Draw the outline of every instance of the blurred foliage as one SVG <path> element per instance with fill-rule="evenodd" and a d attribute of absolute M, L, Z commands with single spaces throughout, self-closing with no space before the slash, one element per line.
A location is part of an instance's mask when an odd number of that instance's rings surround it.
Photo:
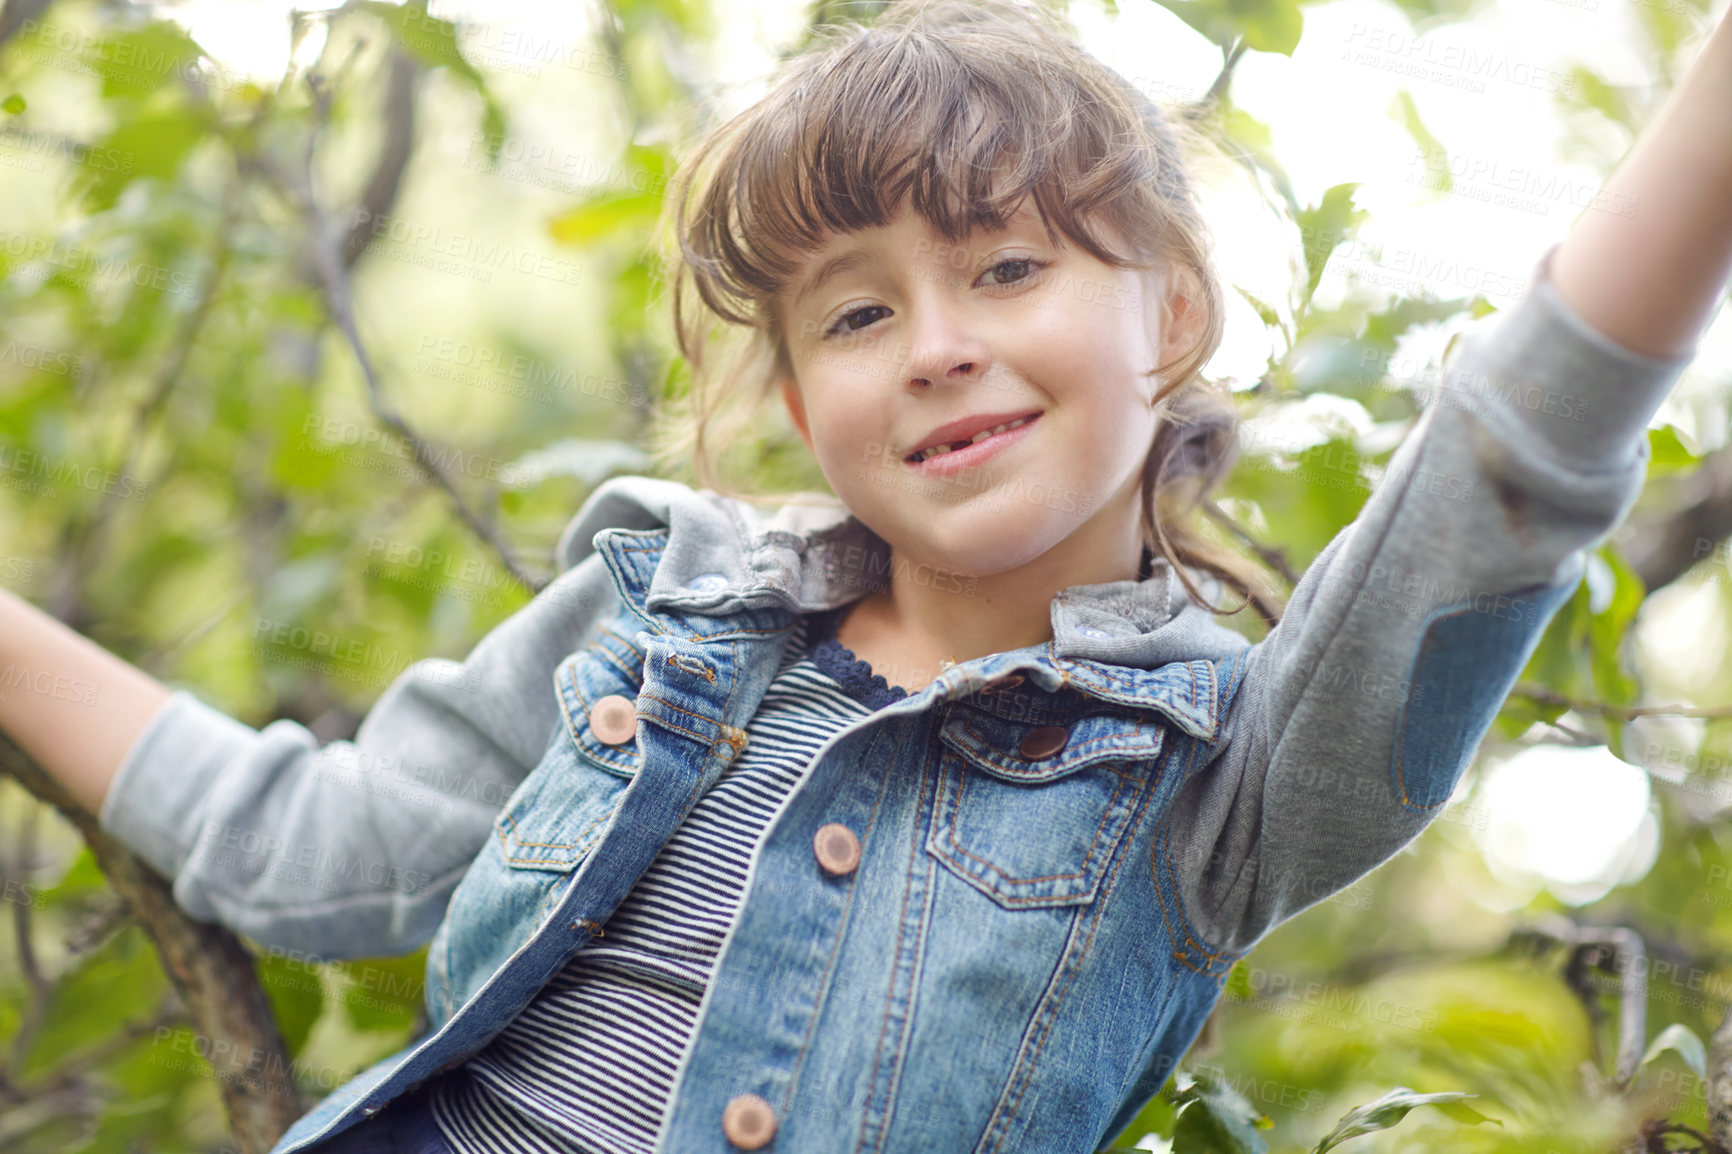
<path fill-rule="evenodd" d="M 718 27 L 734 15 L 693 0 L 617 0 L 587 37 L 463 24 L 374 0 L 292 17 L 292 56 L 279 82 L 237 76 L 160 11 L 139 5 L 60 0 L 0 45 L 0 507 L 0 580 L 129 660 L 254 725 L 291 717 L 326 741 L 348 736 L 385 685 L 422 656 L 460 657 L 552 575 L 552 543 L 586 494 L 609 474 L 646 471 L 640 446 L 649 403 L 681 382 L 649 245 L 677 146 L 713 118 Z M 1706 1127 L 1706 1044 L 1725 1014 L 1732 864 L 1714 814 L 1693 803 L 1732 754 L 1727 719 L 1657 736 L 1688 771 L 1654 781 L 1660 853 L 1652 869 L 1576 910 L 1540 887 L 1523 896 L 1488 867 L 1475 827 L 1486 760 L 1590 725 L 1615 754 L 1640 764 L 1630 719 L 1580 703 L 1628 707 L 1656 692 L 1721 701 L 1732 686 L 1639 667 L 1631 637 L 1649 593 L 1608 542 L 1535 651 L 1522 680 L 1551 694 L 1512 696 L 1456 801 L 1403 855 L 1274 932 L 1228 976 L 1222 1002 L 1176 1076 L 1115 1143 L 1178 1151 L 1608 1151 L 1650 1119 Z M 0 876 L 15 932 L 0 942 L 0 1151 L 226 1150 L 212 1070 L 155 956 L 75 836 L 9 782 L 0 782 Z M 1325 306 L 1316 298 L 1333 260 L 1370 219 L 1347 181 L 1302 204 L 1263 124 L 1232 101 L 1232 70 L 1250 53 L 1293 54 L 1308 6 L 1293 0 L 1167 0 L 1169 11 L 1220 48 L 1223 74 L 1197 118 L 1227 142 L 1289 227 L 1295 260 L 1289 299 L 1265 302 L 1237 285 L 1276 349 L 1259 381 L 1239 393 L 1251 429 L 1321 400 L 1365 415 L 1376 435 L 1339 428 L 1290 453 L 1251 439 L 1221 504 L 1292 574 L 1353 519 L 1425 398 L 1385 371 L 1400 347 L 1493 311 L 1484 297 L 1434 301 L 1351 285 Z M 338 965 L 259 952 L 258 973 L 288 1044 L 291 1077 L 308 1104 L 420 1033 L 424 953 Z M 1523 928 L 1565 914 L 1578 926 L 1634 926 L 1648 946 L 1644 1054 L 1633 1082 L 1616 1084 L 1618 984 L 1607 954 Z M 1578 69 L 1558 101 L 1572 152 L 1606 170 L 1657 98 Z M 1702 10 L 1682 3 L 1634 6 L 1665 91 Z M 766 433 L 765 476 L 821 491 L 823 478 L 786 428 Z M 1652 482 L 1693 471 L 1702 459 L 1673 429 L 1652 431 Z M 1416 29 L 1473 17 L 1466 0 L 1399 0 Z M 1404 90 L 1388 113 L 1426 154 L 1448 155 Z M 1726 611 L 1723 544 L 1691 580 Z M 398 60 L 413 71 L 413 118 L 392 102 Z M 360 246 L 336 283 L 322 263 L 345 235 Z M 411 148 L 399 185 L 389 179 L 393 146 Z M 804 23 L 845 11 L 818 4 Z"/>

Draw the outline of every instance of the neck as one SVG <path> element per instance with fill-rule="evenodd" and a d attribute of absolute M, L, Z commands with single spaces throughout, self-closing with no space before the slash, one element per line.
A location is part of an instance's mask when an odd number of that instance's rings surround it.
<path fill-rule="evenodd" d="M 1131 502 L 1114 502 L 1123 508 L 1104 508 L 1068 538 L 1026 564 L 998 574 L 979 576 L 956 573 L 936 563 L 909 557 L 892 545 L 889 585 L 856 603 L 845 625 L 847 635 L 898 655 L 897 662 L 935 677 L 948 665 L 1051 641 L 1051 607 L 1057 594 L 1073 586 L 1142 580 L 1145 552 L 1137 531 L 1138 493 Z"/>

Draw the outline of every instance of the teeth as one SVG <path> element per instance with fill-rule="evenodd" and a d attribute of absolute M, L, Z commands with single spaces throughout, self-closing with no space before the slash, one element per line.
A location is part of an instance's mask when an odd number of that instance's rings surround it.
<path fill-rule="evenodd" d="M 993 436 L 1023 426 L 1033 419 L 1032 416 L 1014 420 L 990 429 L 983 430 L 975 434 L 968 443 L 972 445 Z M 953 451 L 950 445 L 940 445 L 923 451 L 915 457 L 916 463 L 923 462 L 934 457 Z"/>

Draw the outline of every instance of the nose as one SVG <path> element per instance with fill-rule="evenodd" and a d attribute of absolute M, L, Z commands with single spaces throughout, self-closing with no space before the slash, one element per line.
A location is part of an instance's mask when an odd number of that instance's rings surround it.
<path fill-rule="evenodd" d="M 921 391 L 940 383 L 961 383 L 980 379 L 984 374 L 989 358 L 988 350 L 976 327 L 966 317 L 966 308 L 942 298 L 944 293 L 934 291 L 925 294 L 911 306 L 910 344 L 905 378 L 911 391 Z"/>

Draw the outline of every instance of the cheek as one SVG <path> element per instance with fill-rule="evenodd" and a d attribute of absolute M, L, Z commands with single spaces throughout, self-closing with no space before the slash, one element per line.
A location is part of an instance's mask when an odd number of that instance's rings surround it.
<path fill-rule="evenodd" d="M 826 474 L 834 482 L 870 465 L 893 464 L 889 457 L 890 451 L 876 425 L 869 420 L 866 414 L 844 405 L 826 408 L 821 418 L 814 416 L 811 426 L 815 453 Z"/>

